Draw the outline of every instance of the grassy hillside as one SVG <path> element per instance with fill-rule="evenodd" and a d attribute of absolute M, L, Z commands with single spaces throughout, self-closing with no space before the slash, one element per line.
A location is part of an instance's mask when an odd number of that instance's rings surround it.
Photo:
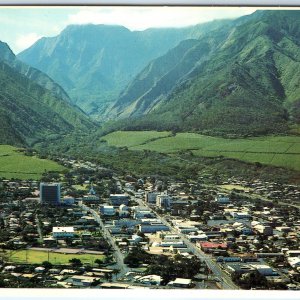
<path fill-rule="evenodd" d="M 156 136 L 154 131 L 135 132 L 119 131 L 107 135 L 102 138 L 111 146 L 122 147 L 127 147 L 131 150 L 147 150 L 165 153 L 171 153 L 191 151 L 196 156 L 215 157 L 220 156 L 237 159 L 242 161 L 265 164 L 276 166 L 289 168 L 300 171 L 300 137 L 292 136 L 272 136 L 241 139 L 228 139 L 213 137 L 192 133 L 180 133 L 173 136 L 168 135 L 167 132 L 157 132 L 156 134 L 161 138 L 153 140 L 149 136 Z"/>
<path fill-rule="evenodd" d="M 0 178 L 3 177 L 8 179 L 12 178 L 25 179 L 40 179 L 42 175 L 45 171 L 55 171 L 59 172 L 66 169 L 55 162 L 48 160 L 24 155 L 20 150 L 14 147 L 6 145 L 0 145 Z"/>

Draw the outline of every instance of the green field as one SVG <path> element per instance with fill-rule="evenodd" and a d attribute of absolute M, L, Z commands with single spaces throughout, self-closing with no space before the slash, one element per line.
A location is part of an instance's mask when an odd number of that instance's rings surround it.
<path fill-rule="evenodd" d="M 103 140 L 107 141 L 109 145 L 110 145 L 118 147 L 131 147 L 155 140 L 161 138 L 169 136 L 172 133 L 168 132 L 146 131 L 128 131 L 124 135 L 124 131 L 116 131 L 104 137 Z"/>
<path fill-rule="evenodd" d="M 94 254 L 68 254 L 49 252 L 45 251 L 31 250 L 18 250 L 16 251 L 11 251 L 9 259 L 10 262 L 23 263 L 36 264 L 40 264 L 45 261 L 49 261 L 53 264 L 69 264 L 69 260 L 73 258 L 80 259 L 82 263 L 87 263 L 93 265 L 95 260 L 98 259 L 102 260 L 106 257 L 104 255 Z M 27 255 L 27 260 L 26 258 Z"/>
<path fill-rule="evenodd" d="M 272 136 L 238 139 L 227 139 L 223 138 L 206 136 L 193 133 L 179 133 L 174 136 L 170 136 L 170 133 L 166 132 L 141 131 L 141 132 L 124 131 L 122 132 L 118 131 L 102 137 L 110 146 L 122 147 L 126 146 L 131 150 L 149 150 L 164 153 L 174 153 L 188 150 L 192 151 L 194 155 L 210 157 L 222 156 L 248 162 L 255 163 L 257 162 L 270 165 L 289 168 L 300 171 L 300 137 L 296 136 Z M 151 139 L 150 136 L 155 136 L 155 132 L 157 135 L 162 134 L 159 139 Z"/>
<path fill-rule="evenodd" d="M 23 179 L 21 180 L 30 179 L 40 179 L 42 175 L 45 171 L 55 171 L 60 172 L 64 170 L 65 168 L 55 162 L 45 159 L 40 159 L 36 157 L 32 156 L 26 156 L 16 148 L 11 146 L 5 145 L 0 145 L 0 176 L 9 179 L 14 178 Z"/>

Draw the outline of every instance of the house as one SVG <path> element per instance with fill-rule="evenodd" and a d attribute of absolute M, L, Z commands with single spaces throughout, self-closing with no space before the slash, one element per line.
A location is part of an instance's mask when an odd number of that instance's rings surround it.
<path fill-rule="evenodd" d="M 168 283 L 168 285 L 170 285 L 174 287 L 185 288 L 190 288 L 192 285 L 192 280 L 190 279 L 180 278 L 176 278 L 175 280 Z"/>
<path fill-rule="evenodd" d="M 74 231 L 74 227 L 53 227 L 52 232 L 53 239 L 54 238 L 64 238 L 73 237 L 75 233 Z"/>

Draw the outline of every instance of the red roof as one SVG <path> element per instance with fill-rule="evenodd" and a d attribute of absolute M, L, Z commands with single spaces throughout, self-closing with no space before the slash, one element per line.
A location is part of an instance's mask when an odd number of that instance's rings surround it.
<path fill-rule="evenodd" d="M 213 248 L 213 249 L 217 248 L 221 247 L 219 248 L 225 248 L 226 250 L 227 246 L 227 243 L 221 243 L 205 242 L 199 242 L 200 246 L 203 248 Z"/>

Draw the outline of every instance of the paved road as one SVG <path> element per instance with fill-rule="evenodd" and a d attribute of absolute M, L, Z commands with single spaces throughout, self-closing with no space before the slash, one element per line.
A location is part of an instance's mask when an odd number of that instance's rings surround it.
<path fill-rule="evenodd" d="M 131 270 L 132 269 L 128 268 L 126 264 L 124 264 L 124 257 L 116 243 L 114 238 L 111 234 L 107 228 L 105 228 L 104 224 L 101 218 L 99 213 L 96 211 L 83 204 L 79 204 L 83 210 L 88 211 L 92 214 L 95 219 L 99 224 L 103 233 L 104 238 L 109 242 L 112 247 L 114 251 L 114 256 L 116 261 L 117 267 L 120 271 L 117 276 L 117 277 L 121 277 Z"/>
<path fill-rule="evenodd" d="M 35 216 L 36 226 L 37 224 L 37 229 L 39 236 L 39 238 L 42 244 L 44 241 L 43 236 L 40 225 L 40 222 L 38 218 L 38 217 L 37 213 Z"/>
<path fill-rule="evenodd" d="M 215 261 L 213 261 L 211 257 L 206 254 L 194 244 L 191 242 L 189 240 L 186 236 L 173 227 L 173 225 L 166 220 L 165 217 L 152 210 L 152 208 L 147 205 L 148 204 L 144 202 L 140 199 L 135 197 L 135 201 L 139 203 L 139 205 L 143 206 L 147 206 L 162 222 L 163 223 L 170 228 L 172 233 L 175 233 L 181 237 L 181 238 L 185 243 L 188 247 L 189 250 L 200 259 L 206 263 L 208 267 L 214 275 L 216 277 L 220 279 L 220 284 L 222 285 L 223 289 L 239 289 L 239 287 L 233 283 L 231 279 L 219 266 Z"/>

